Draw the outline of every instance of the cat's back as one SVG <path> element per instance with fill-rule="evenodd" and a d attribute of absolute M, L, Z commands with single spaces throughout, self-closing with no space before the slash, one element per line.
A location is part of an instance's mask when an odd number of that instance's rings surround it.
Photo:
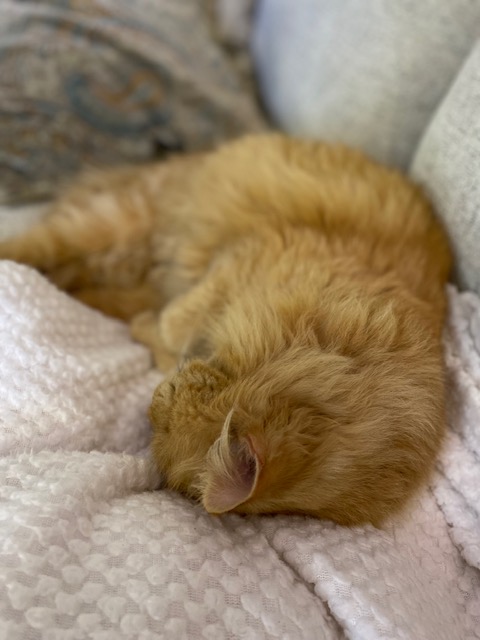
<path fill-rule="evenodd" d="M 307 227 L 337 247 L 339 252 L 355 256 L 373 270 L 381 274 L 393 270 L 398 271 L 402 279 L 426 290 L 425 282 L 443 283 L 448 276 L 451 259 L 447 239 L 426 198 L 420 189 L 400 173 L 376 163 L 360 152 L 344 146 L 296 139 L 279 134 L 264 134 L 244 137 L 206 155 L 194 165 L 188 179 L 188 188 L 182 190 L 183 205 L 179 207 L 185 215 L 185 228 L 199 250 L 226 246 L 242 237 L 260 232 L 268 238 L 268 231 Z"/>
<path fill-rule="evenodd" d="M 288 223 L 315 227 L 326 233 L 345 234 L 349 232 L 378 231 L 383 235 L 399 233 L 428 235 L 432 228 L 438 228 L 430 205 L 421 189 L 397 171 L 377 163 L 358 150 L 343 145 L 303 140 L 279 134 L 250 135 L 225 145 L 206 157 L 194 186 L 199 190 L 199 204 L 203 205 L 205 195 L 211 210 L 217 205 L 226 213 L 222 217 L 225 222 L 240 226 L 252 223 Z"/>

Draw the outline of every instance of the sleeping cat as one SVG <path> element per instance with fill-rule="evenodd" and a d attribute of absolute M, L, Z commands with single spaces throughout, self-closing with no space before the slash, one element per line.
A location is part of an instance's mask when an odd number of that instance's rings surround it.
<path fill-rule="evenodd" d="M 441 337 L 446 304 L 444 290 L 451 260 L 446 238 L 422 193 L 402 176 L 345 147 L 296 140 L 277 134 L 245 137 L 209 154 L 181 157 L 157 166 L 123 169 L 86 176 L 59 198 L 48 217 L 22 236 L 0 244 L 0 256 L 33 265 L 61 287 L 89 305 L 131 322 L 133 336 L 150 347 L 159 367 L 170 372 L 154 394 L 150 414 L 153 430 L 153 454 L 168 486 L 201 501 L 210 513 L 304 513 L 349 525 L 370 522 L 377 525 L 404 506 L 411 494 L 427 479 L 444 434 L 444 378 Z"/>

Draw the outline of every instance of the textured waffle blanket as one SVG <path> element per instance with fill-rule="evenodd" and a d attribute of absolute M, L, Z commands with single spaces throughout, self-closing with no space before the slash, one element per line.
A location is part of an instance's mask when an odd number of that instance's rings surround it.
<path fill-rule="evenodd" d="M 224 638 L 351 639 L 467 640 L 480 637 L 480 299 L 450 288 L 451 314 L 445 342 L 449 381 L 450 433 L 431 488 L 421 494 L 405 517 L 380 531 L 369 527 L 350 529 L 302 517 L 212 517 L 181 496 L 159 489 L 159 480 L 146 454 L 150 434 L 145 412 L 160 374 L 151 367 L 148 353 L 130 340 L 126 327 L 72 301 L 29 268 L 0 261 L 0 638 L 11 640 L 141 639 L 162 638 L 220 640 Z"/>

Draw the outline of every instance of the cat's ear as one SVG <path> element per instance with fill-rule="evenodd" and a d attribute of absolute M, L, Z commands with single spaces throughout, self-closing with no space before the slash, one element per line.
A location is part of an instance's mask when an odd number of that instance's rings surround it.
<path fill-rule="evenodd" d="M 204 476 L 204 482 L 202 494 L 202 501 L 205 508 L 209 513 L 218 514 L 228 512 L 249 499 L 255 494 L 260 473 L 263 465 L 256 441 L 252 436 L 237 436 L 231 428 L 232 411 L 225 421 L 220 437 L 211 447 L 207 456 L 207 469 Z"/>

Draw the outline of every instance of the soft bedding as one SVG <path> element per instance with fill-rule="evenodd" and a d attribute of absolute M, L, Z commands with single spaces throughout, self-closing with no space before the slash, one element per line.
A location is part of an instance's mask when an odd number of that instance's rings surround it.
<path fill-rule="evenodd" d="M 146 414 L 151 393 L 162 375 L 152 368 L 147 350 L 131 341 L 126 327 L 68 298 L 30 268 L 3 261 L 0 270 L 0 638 L 29 640 L 194 638 L 377 639 L 467 640 L 480 637 L 480 299 L 450 287 L 450 320 L 445 339 L 449 379 L 450 432 L 432 486 L 417 497 L 406 514 L 380 531 L 370 527 L 350 529 L 302 517 L 210 517 L 200 506 L 164 489 L 148 455 L 149 428 Z"/>

